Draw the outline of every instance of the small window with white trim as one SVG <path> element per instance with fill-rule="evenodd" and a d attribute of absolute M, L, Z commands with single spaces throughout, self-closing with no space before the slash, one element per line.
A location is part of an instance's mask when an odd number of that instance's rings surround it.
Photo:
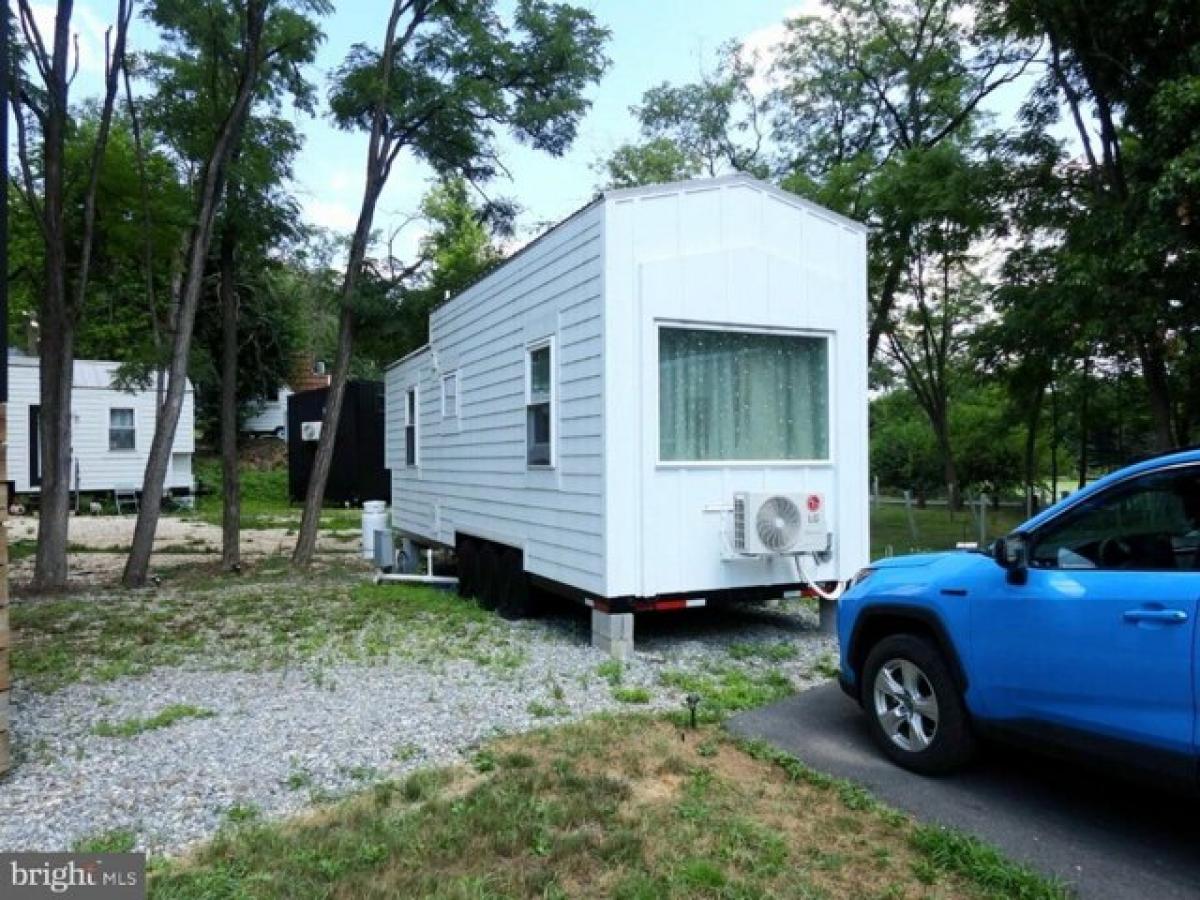
<path fill-rule="evenodd" d="M 110 411 L 109 432 L 109 441 L 110 451 L 131 451 L 136 449 L 136 434 L 135 413 L 132 408 L 114 408 Z"/>
<path fill-rule="evenodd" d="M 442 419 L 456 419 L 459 414 L 459 373 L 455 371 L 446 374 L 442 378 L 441 397 Z"/>
<path fill-rule="evenodd" d="M 554 463 L 554 388 L 553 343 L 550 338 L 528 346 L 526 353 L 526 415 L 527 437 L 527 464 L 532 467 L 552 467 Z"/>
<path fill-rule="evenodd" d="M 406 391 L 405 400 L 405 463 L 407 467 L 414 467 L 419 464 L 418 443 L 418 424 L 417 387 L 413 386 Z"/>

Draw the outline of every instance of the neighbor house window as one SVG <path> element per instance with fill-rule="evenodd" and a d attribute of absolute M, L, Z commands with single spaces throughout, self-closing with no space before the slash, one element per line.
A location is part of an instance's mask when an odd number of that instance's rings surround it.
<path fill-rule="evenodd" d="M 405 462 L 407 467 L 415 467 L 418 463 L 418 450 L 417 446 L 418 430 L 417 387 L 407 389 L 405 403 Z"/>
<path fill-rule="evenodd" d="M 825 337 L 756 332 L 661 327 L 659 331 L 659 397 L 660 461 L 745 461 L 826 460 L 829 455 L 828 419 L 829 413 L 828 341 Z"/>
<path fill-rule="evenodd" d="M 553 344 L 548 340 L 528 347 L 526 357 L 526 389 L 527 463 L 531 466 L 553 466 L 553 409 L 554 395 L 553 372 Z"/>
<path fill-rule="evenodd" d="M 456 418 L 459 413 L 459 384 L 458 371 L 443 375 L 442 382 L 442 392 L 441 396 L 442 406 L 442 419 Z"/>
<path fill-rule="evenodd" d="M 130 408 L 115 408 L 110 410 L 109 435 L 109 445 L 111 451 L 126 450 L 134 450 L 136 445 L 136 431 L 134 410 Z"/>

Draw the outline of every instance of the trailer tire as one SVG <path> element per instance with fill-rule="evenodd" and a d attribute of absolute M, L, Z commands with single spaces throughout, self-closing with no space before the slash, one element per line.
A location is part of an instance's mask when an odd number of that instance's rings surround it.
<path fill-rule="evenodd" d="M 499 583 L 501 575 L 501 568 L 499 556 L 495 547 L 489 543 L 483 545 L 479 551 L 476 572 L 477 581 L 475 595 L 484 609 L 492 610 L 496 608 L 499 597 Z"/>
<path fill-rule="evenodd" d="M 475 579 L 478 549 L 474 540 L 467 538 L 461 538 L 458 543 L 457 552 L 458 596 L 465 598 L 473 597 L 475 592 Z"/>
<path fill-rule="evenodd" d="M 498 598 L 497 610 L 501 617 L 508 620 L 518 620 L 529 616 L 531 612 L 530 593 L 528 579 L 523 567 L 523 556 L 519 551 L 510 549 L 503 552 L 500 565 L 500 594 Z"/>

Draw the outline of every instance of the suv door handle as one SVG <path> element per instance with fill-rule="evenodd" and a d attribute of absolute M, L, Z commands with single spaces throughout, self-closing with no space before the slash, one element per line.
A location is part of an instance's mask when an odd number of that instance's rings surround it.
<path fill-rule="evenodd" d="M 1123 617 L 1126 622 L 1152 622 L 1166 624 L 1182 624 L 1188 620 L 1188 615 L 1184 610 L 1174 609 L 1136 609 L 1124 611 Z"/>

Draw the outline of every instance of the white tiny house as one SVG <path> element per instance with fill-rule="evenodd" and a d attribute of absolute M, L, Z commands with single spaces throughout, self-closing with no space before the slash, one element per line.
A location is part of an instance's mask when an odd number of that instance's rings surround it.
<path fill-rule="evenodd" d="M 72 403 L 72 438 L 74 466 L 71 489 L 83 492 L 106 492 L 141 488 L 156 421 L 156 394 L 155 389 L 126 391 L 113 386 L 120 363 L 109 361 L 75 360 L 73 374 Z M 39 493 L 41 480 L 39 371 L 37 358 L 10 351 L 7 462 L 8 478 L 16 495 Z M 194 394 L 189 381 L 184 397 L 183 406 L 173 445 L 165 488 L 172 493 L 191 493 L 194 487 L 192 461 L 194 450 Z"/>
<path fill-rule="evenodd" d="M 773 596 L 803 583 L 846 583 L 868 560 L 866 228 L 749 176 L 733 176 L 606 192 L 431 313 L 429 344 L 393 364 L 387 371 L 387 462 L 392 474 L 392 523 L 402 536 L 420 545 L 456 547 L 464 587 L 519 615 L 526 580 L 592 605 L 595 641 L 612 649 L 633 632 L 629 612 L 695 606 L 727 598 Z"/>

